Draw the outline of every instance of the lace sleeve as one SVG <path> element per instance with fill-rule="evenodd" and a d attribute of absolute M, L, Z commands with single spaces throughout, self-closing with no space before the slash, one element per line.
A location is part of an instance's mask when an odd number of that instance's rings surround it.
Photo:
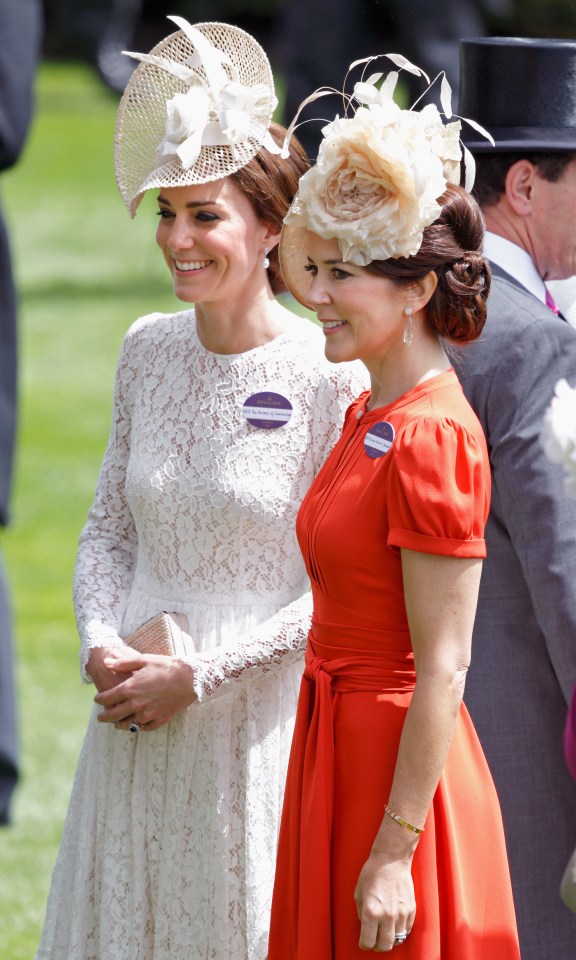
<path fill-rule="evenodd" d="M 310 625 L 312 606 L 311 592 L 307 592 L 299 598 L 286 606 L 254 630 L 253 634 L 239 643 L 223 646 L 184 660 L 193 667 L 195 692 L 200 702 L 227 692 L 231 683 L 246 680 L 248 673 L 251 678 L 274 672 L 303 657 Z"/>
<path fill-rule="evenodd" d="M 85 670 L 92 647 L 116 647 L 122 643 L 119 632 L 126 599 L 132 579 L 137 545 L 137 537 L 132 515 L 125 496 L 125 477 L 129 454 L 132 393 L 138 374 L 138 352 L 134 334 L 139 324 L 135 324 L 128 333 L 123 344 L 116 375 L 112 421 L 109 440 L 97 483 L 94 501 L 81 534 L 75 567 L 73 593 L 75 613 L 81 642 L 80 656 L 82 676 L 85 681 L 91 681 Z"/>

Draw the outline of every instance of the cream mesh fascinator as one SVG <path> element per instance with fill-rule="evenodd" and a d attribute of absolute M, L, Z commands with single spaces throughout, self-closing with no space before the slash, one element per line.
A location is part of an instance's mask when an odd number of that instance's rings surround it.
<path fill-rule="evenodd" d="M 438 201 L 449 183 L 460 184 L 462 160 L 465 168 L 465 186 L 468 191 L 473 187 L 475 167 L 473 157 L 460 142 L 461 119 L 452 115 L 450 85 L 442 73 L 432 84 L 424 72 L 399 54 L 384 54 L 398 68 L 386 75 L 375 73 L 355 84 L 352 94 L 341 93 L 345 114 L 324 125 L 317 163 L 300 178 L 298 192 L 285 218 L 279 249 L 281 270 L 287 287 L 305 307 L 312 277 L 308 270 L 306 253 L 310 232 L 326 239 L 337 239 L 343 260 L 363 267 L 373 261 L 412 256 L 419 251 L 424 229 L 440 215 L 441 207 Z M 393 99 L 401 69 L 426 79 L 428 90 L 440 79 L 440 103 L 446 124 L 436 104 L 429 103 L 421 108 L 402 109 Z M 284 151 L 303 107 L 322 96 L 339 92 L 325 88 L 315 92 L 302 103 L 287 133 Z M 493 142 L 490 135 L 473 121 L 466 120 L 480 133 Z M 377 58 L 371 57 L 353 63 L 348 72 L 361 64 L 368 64 Z"/>
<path fill-rule="evenodd" d="M 150 189 L 205 183 L 223 178 L 245 166 L 263 146 L 275 154 L 280 152 L 268 131 L 277 102 L 271 68 L 265 52 L 250 35 L 238 27 L 218 22 L 191 25 L 181 17 L 169 17 L 180 29 L 155 46 L 150 54 L 126 53 L 141 62 L 134 72 L 122 96 L 117 116 L 115 136 L 115 171 L 119 189 L 131 215 L 135 213 L 144 192 Z"/>

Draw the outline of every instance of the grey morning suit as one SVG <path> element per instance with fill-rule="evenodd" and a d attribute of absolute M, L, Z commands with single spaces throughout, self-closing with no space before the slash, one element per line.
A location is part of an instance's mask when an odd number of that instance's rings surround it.
<path fill-rule="evenodd" d="M 546 460 L 539 441 L 539 428 L 559 377 L 576 384 L 576 330 L 553 313 L 498 267 L 493 267 L 493 281 L 488 303 L 488 319 L 481 340 L 465 347 L 456 366 L 466 394 L 486 432 L 493 474 L 492 505 L 486 533 L 488 556 L 484 565 L 465 700 L 473 718 L 496 783 L 503 814 L 519 928 L 522 960 L 576 960 L 576 918 L 559 901 L 558 886 L 569 855 L 576 844 L 576 785 L 568 775 L 562 749 L 562 737 L 569 696 L 576 681 L 576 503 L 564 493 L 562 469 Z M 475 825 L 481 835 L 484 825 Z"/>

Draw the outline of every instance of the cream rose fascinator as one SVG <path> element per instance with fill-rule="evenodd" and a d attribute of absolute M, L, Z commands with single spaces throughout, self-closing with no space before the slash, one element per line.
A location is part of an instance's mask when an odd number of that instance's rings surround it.
<path fill-rule="evenodd" d="M 306 269 L 307 234 L 311 232 L 326 239 L 337 238 L 344 261 L 363 267 L 374 260 L 412 256 L 419 250 L 425 228 L 439 216 L 441 208 L 438 202 L 448 183 L 460 184 L 462 159 L 465 167 L 466 190 L 472 189 L 475 169 L 473 157 L 460 142 L 461 117 L 445 124 L 436 105 L 431 103 L 421 108 L 403 109 L 393 101 L 400 69 L 424 77 L 429 89 L 433 86 L 424 72 L 399 54 L 384 54 L 398 69 L 387 74 L 377 73 L 356 83 L 351 94 L 341 93 L 346 116 L 335 119 L 324 127 L 317 163 L 300 180 L 298 193 L 286 217 L 279 249 L 282 273 L 289 290 L 304 306 L 311 278 Z M 448 121 L 452 119 L 451 89 L 444 75 L 439 75 L 442 113 Z M 287 133 L 288 142 L 303 107 L 320 97 L 336 91 L 321 88 L 303 102 Z M 477 124 L 468 120 L 471 125 L 490 140 L 491 136 Z M 376 58 L 354 61 L 349 71 Z"/>
<path fill-rule="evenodd" d="M 247 164 L 263 146 L 273 153 L 281 152 L 268 131 L 277 104 L 271 67 L 264 51 L 248 33 L 234 26 L 216 22 L 191 25 L 179 16 L 168 17 L 180 28 L 157 45 L 149 54 L 125 53 L 140 61 L 122 96 L 117 116 L 115 136 L 115 171 L 119 189 L 131 215 L 135 213 L 144 192 L 150 189 L 203 183 L 224 178 Z"/>

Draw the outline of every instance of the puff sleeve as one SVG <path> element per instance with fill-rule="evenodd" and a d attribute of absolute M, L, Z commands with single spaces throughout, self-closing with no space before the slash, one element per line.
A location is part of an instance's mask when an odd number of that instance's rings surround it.
<path fill-rule="evenodd" d="M 464 558 L 484 558 L 486 554 L 484 531 L 490 503 L 490 471 L 485 442 L 480 427 L 476 433 L 458 423 L 443 417 L 423 417 L 410 423 L 399 432 L 391 449 L 392 459 L 388 489 L 389 521 L 388 547 L 403 548 L 425 553 Z"/>

